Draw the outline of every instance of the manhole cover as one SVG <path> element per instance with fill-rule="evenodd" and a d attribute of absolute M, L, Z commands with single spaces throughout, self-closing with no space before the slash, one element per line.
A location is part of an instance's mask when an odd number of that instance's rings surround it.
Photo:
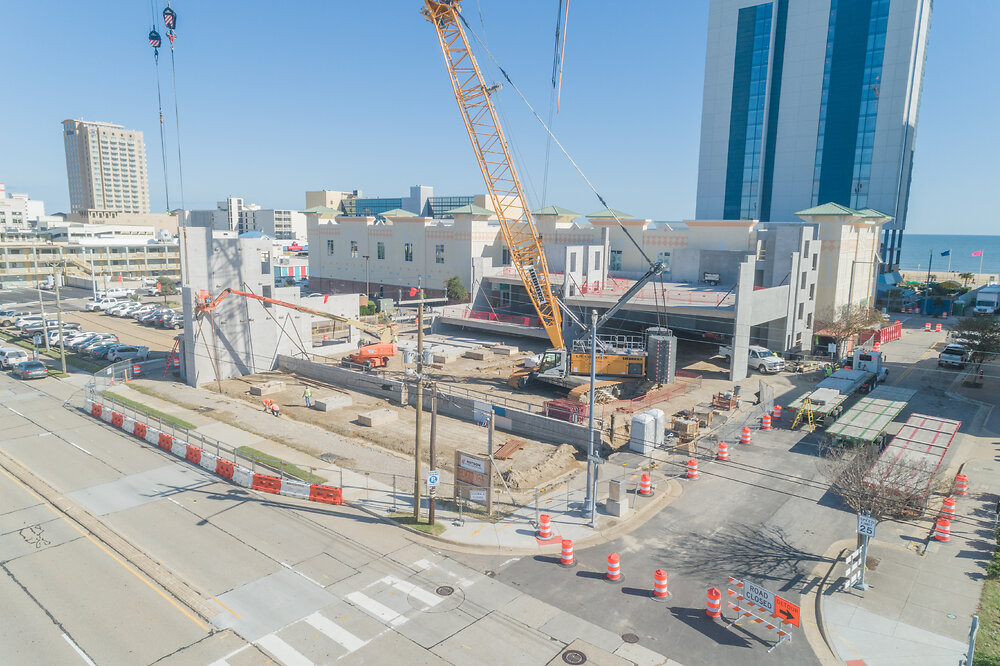
<path fill-rule="evenodd" d="M 578 650 L 567 650 L 562 654 L 562 658 L 565 663 L 570 664 L 577 665 L 585 663 L 587 659 L 586 655 L 582 652 Z"/>
<path fill-rule="evenodd" d="M 454 592 L 454 587 L 446 585 L 442 585 L 436 589 L 436 593 L 440 596 L 451 596 Z"/>
<path fill-rule="evenodd" d="M 639 638 L 636 634 L 632 633 L 626 633 L 621 635 L 622 640 L 626 643 L 634 644 L 639 642 Z"/>

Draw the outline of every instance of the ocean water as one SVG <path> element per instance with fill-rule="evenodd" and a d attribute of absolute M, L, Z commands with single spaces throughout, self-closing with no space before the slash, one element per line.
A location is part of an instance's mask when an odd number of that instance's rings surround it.
<path fill-rule="evenodd" d="M 940 256 L 941 252 L 950 250 L 951 271 L 980 273 L 980 257 L 971 257 L 972 252 L 983 249 L 982 266 L 982 273 L 1000 273 L 1000 236 L 944 235 L 925 235 L 904 233 L 900 261 L 900 269 L 917 270 L 927 270 L 929 257 L 932 252 L 931 273 L 943 273 L 948 270 L 949 258 Z"/>

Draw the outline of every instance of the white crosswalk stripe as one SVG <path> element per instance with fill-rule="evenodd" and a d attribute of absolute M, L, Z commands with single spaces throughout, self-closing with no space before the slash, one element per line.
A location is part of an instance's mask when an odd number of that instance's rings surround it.
<path fill-rule="evenodd" d="M 406 581 L 391 576 L 387 576 L 378 581 L 392 586 L 404 593 L 422 602 L 429 607 L 433 607 L 444 599 L 437 595 Z"/>
<path fill-rule="evenodd" d="M 401 615 L 397 612 L 373 599 L 361 592 L 353 592 L 346 595 L 345 599 L 374 617 L 393 626 L 398 626 L 408 621 L 407 618 Z"/>
<path fill-rule="evenodd" d="M 305 618 L 305 621 L 313 627 L 327 636 L 346 649 L 348 653 L 356 651 L 368 643 L 368 641 L 363 640 L 348 631 L 339 625 L 317 612 Z"/>
<path fill-rule="evenodd" d="M 270 634 L 263 637 L 256 642 L 259 646 L 263 648 L 285 666 L 314 666 L 313 662 L 300 653 L 283 640 L 274 634 Z"/>

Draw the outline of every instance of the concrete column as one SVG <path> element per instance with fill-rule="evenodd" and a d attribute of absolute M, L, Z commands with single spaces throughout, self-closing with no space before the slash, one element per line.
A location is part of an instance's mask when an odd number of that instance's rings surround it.
<path fill-rule="evenodd" d="M 747 366 L 750 341 L 751 313 L 754 285 L 754 273 L 756 262 L 754 257 L 750 256 L 739 265 L 736 292 L 736 297 L 730 373 L 730 380 L 735 382 L 747 377 L 748 370 Z"/>

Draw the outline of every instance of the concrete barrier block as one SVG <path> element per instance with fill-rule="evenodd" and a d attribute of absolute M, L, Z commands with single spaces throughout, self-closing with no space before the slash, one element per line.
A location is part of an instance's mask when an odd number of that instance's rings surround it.
<path fill-rule="evenodd" d="M 251 385 L 250 394 L 256 396 L 264 396 L 282 392 L 286 387 L 284 381 L 270 381 L 257 384 Z"/>
<path fill-rule="evenodd" d="M 500 345 L 493 347 L 493 353 L 497 355 L 504 356 L 510 356 L 518 353 L 519 349 L 515 346 Z"/>
<path fill-rule="evenodd" d="M 393 410 L 386 408 L 382 408 L 366 412 L 360 413 L 357 420 L 360 425 L 370 427 L 375 427 L 398 420 L 398 414 Z"/>
<path fill-rule="evenodd" d="M 444 354 L 437 353 L 432 356 L 432 363 L 436 365 L 443 365 L 448 363 L 452 360 L 451 356 Z"/>
<path fill-rule="evenodd" d="M 485 350 L 468 350 L 462 355 L 466 358 L 482 361 L 488 359 L 492 356 L 492 352 Z"/>
<path fill-rule="evenodd" d="M 350 395 L 342 394 L 335 394 L 327 396 L 321 397 L 313 401 L 313 409 L 320 411 L 329 411 L 344 407 L 348 407 L 352 405 L 352 399 Z"/>

